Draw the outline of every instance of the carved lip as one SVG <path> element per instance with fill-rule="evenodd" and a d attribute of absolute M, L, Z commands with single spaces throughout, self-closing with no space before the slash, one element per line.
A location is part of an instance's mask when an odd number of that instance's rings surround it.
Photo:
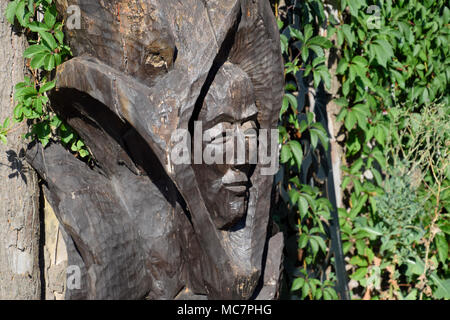
<path fill-rule="evenodd" d="M 230 191 L 239 194 L 244 194 L 247 189 L 247 182 L 246 184 L 234 185 L 224 185 L 225 188 Z"/>
<path fill-rule="evenodd" d="M 234 193 L 243 194 L 247 190 L 249 182 L 249 180 L 246 174 L 240 171 L 236 171 L 229 169 L 225 175 L 222 179 L 222 183 L 225 188 L 230 191 Z"/>

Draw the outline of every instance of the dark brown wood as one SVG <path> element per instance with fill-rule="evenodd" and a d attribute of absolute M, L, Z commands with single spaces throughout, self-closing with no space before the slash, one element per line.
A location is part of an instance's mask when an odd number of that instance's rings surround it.
<path fill-rule="evenodd" d="M 108 1 L 70 0 L 61 2 L 59 9 L 64 13 L 68 5 L 78 5 L 81 10 L 82 29 L 66 31 L 76 57 L 60 66 L 57 73 L 57 91 L 52 98 L 53 107 L 79 134 L 89 147 L 96 160 L 96 166 L 92 169 L 56 143 L 44 149 L 38 144 L 29 149 L 27 158 L 47 183 L 46 194 L 63 228 L 69 255 L 69 264 L 81 266 L 83 280 L 81 290 L 67 290 L 67 299 L 157 299 L 190 298 L 227 299 L 274 298 L 279 287 L 272 281 L 279 278 L 281 259 L 282 237 L 270 233 L 270 208 L 273 177 L 261 174 L 262 164 L 232 165 L 174 164 L 170 157 L 173 146 L 172 135 L 177 129 L 186 129 L 193 135 L 193 121 L 202 121 L 205 131 L 221 120 L 232 126 L 244 126 L 244 122 L 253 123 L 259 130 L 276 128 L 283 91 L 283 71 L 277 26 L 268 1 L 240 0 L 201 1 L 197 0 L 122 0 Z M 239 192 L 223 182 L 226 174 L 231 185 L 245 180 L 244 192 Z M 220 114 L 232 114 L 231 119 L 223 120 Z"/>

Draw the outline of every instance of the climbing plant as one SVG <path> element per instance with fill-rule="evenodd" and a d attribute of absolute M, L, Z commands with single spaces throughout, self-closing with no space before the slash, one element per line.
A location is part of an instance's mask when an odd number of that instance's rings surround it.
<path fill-rule="evenodd" d="M 281 169 L 276 178 L 276 182 L 282 198 L 275 219 L 282 227 L 286 237 L 287 256 L 285 266 L 287 273 L 286 285 L 291 297 L 305 299 L 337 299 L 336 284 L 331 247 L 330 227 L 331 213 L 335 208 L 324 195 L 326 185 L 312 182 L 311 170 L 318 170 L 311 167 L 311 161 L 324 156 L 329 148 L 328 134 L 320 120 L 320 113 L 313 111 L 316 106 L 315 101 L 308 99 L 305 88 L 313 88 L 318 91 L 323 85 L 330 90 L 331 76 L 326 63 L 325 50 L 330 49 L 333 44 L 327 38 L 319 35 L 319 28 L 325 20 L 322 1 L 287 1 L 281 9 L 278 2 L 273 3 L 281 35 L 281 46 L 285 64 L 285 74 L 286 90 L 280 114 Z"/>
<path fill-rule="evenodd" d="M 336 72 L 341 88 L 335 102 L 341 109 L 336 121 L 342 122 L 345 154 L 343 172 L 344 208 L 339 208 L 340 225 L 346 262 L 350 277 L 349 285 L 352 299 L 450 299 L 449 244 L 450 169 L 449 164 L 449 127 L 448 86 L 450 75 L 448 48 L 450 10 L 445 1 L 390 1 L 343 0 L 336 2 L 335 16 L 325 9 L 323 1 L 274 1 L 274 10 L 279 20 L 282 50 L 285 59 L 286 89 L 280 119 L 282 170 L 277 179 L 284 205 L 278 218 L 287 233 L 287 276 L 292 298 L 332 298 L 331 290 L 324 296 L 323 286 L 334 287 L 335 271 L 332 267 L 323 272 L 324 255 L 330 251 L 326 229 L 321 231 L 320 226 L 327 226 L 331 206 L 323 196 L 316 180 L 306 187 L 305 156 L 310 148 L 326 148 L 326 135 L 315 122 L 316 114 L 309 113 L 314 106 L 306 92 L 312 88 L 329 87 L 331 79 L 322 50 L 333 46 L 339 57 Z M 326 31 L 328 39 L 319 36 L 320 28 Z"/>
<path fill-rule="evenodd" d="M 14 96 L 16 104 L 11 118 L 6 118 L 0 128 L 0 139 L 6 144 L 7 135 L 15 129 L 19 123 L 30 123 L 30 129 L 25 137 L 39 140 L 44 147 L 52 140 L 59 141 L 78 156 L 85 158 L 89 156 L 89 152 L 76 133 L 52 111 L 48 96 L 49 92 L 55 88 L 55 80 L 51 80 L 56 67 L 71 57 L 71 49 L 64 41 L 63 22 L 58 20 L 58 14 L 53 0 L 13 0 L 8 4 L 5 15 L 8 21 L 12 24 L 18 23 L 27 37 L 30 45 L 25 51 L 23 55 L 27 62 L 31 75 L 15 86 Z"/>
<path fill-rule="evenodd" d="M 342 0 L 339 7 L 340 22 L 329 29 L 337 34 L 337 44 L 342 54 L 337 69 L 342 84 L 341 97 L 335 100 L 342 108 L 337 120 L 343 121 L 346 137 L 346 157 L 345 176 L 342 187 L 346 190 L 348 209 L 340 211 L 344 250 L 349 259 L 354 298 L 375 299 L 399 299 L 450 298 L 450 281 L 448 251 L 449 233 L 449 163 L 448 143 L 450 133 L 448 99 L 448 85 L 450 76 L 448 40 L 450 11 L 445 1 L 384 1 Z"/>

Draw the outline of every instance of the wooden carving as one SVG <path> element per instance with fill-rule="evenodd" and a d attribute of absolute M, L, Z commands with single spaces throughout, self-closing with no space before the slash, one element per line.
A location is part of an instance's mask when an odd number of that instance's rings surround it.
<path fill-rule="evenodd" d="M 75 5 L 81 10 L 81 29 L 66 30 L 75 57 L 61 65 L 57 72 L 57 90 L 51 98 L 54 108 L 82 137 L 95 159 L 95 166 L 91 167 L 57 144 L 46 146 L 34 145 L 27 153 L 28 160 L 46 182 L 45 192 L 61 224 L 69 253 L 69 265 L 80 266 L 82 278 L 80 289 L 67 290 L 66 299 L 226 299 L 275 298 L 278 289 L 283 241 L 282 234 L 272 232 L 270 213 L 273 176 L 261 172 L 269 163 L 208 164 L 195 162 L 195 149 L 190 154 L 190 161 L 181 163 L 173 160 L 174 132 L 187 132 L 194 138 L 198 123 L 202 124 L 201 133 L 211 135 L 211 140 L 201 142 L 202 150 L 210 144 L 222 145 L 226 151 L 230 143 L 223 137 L 225 131 L 250 133 L 256 137 L 264 130 L 276 129 L 283 92 L 283 70 L 277 26 L 268 0 L 67 0 L 59 2 L 59 12 L 67 12 L 68 6 Z M 279 147 L 268 139 L 268 152 Z M 246 155 L 250 153 L 246 142 Z"/>

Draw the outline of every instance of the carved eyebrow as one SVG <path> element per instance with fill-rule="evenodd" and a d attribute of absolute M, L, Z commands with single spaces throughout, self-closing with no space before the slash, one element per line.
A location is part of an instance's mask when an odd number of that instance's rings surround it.
<path fill-rule="evenodd" d="M 256 120 L 258 113 L 257 107 L 253 103 L 253 105 L 245 107 L 243 112 L 239 114 L 235 112 L 230 113 L 229 110 L 222 110 L 215 116 L 212 119 L 207 116 L 204 124 L 203 124 L 205 128 L 211 128 L 218 124 L 222 122 L 235 123 L 243 123 L 250 120 Z"/>

